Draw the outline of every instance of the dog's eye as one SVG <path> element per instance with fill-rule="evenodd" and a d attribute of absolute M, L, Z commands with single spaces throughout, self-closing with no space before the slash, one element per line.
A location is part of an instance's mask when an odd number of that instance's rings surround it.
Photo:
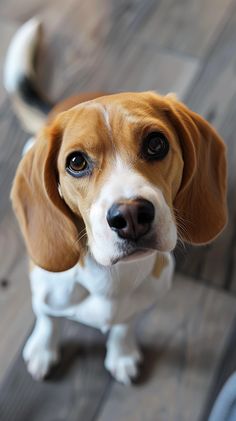
<path fill-rule="evenodd" d="M 162 160 L 167 154 L 169 150 L 169 143 L 166 137 L 163 133 L 159 132 L 151 132 L 153 133 L 149 133 L 143 144 L 142 153 L 143 157 L 149 160 Z"/>
<path fill-rule="evenodd" d="M 85 175 L 88 171 L 89 170 L 89 166 L 88 162 L 82 152 L 72 152 L 68 157 L 66 163 L 66 168 L 67 172 L 73 176 L 78 177 Z"/>

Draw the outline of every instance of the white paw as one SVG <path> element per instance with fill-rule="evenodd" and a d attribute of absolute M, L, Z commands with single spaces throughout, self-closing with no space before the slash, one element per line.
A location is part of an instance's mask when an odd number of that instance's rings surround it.
<path fill-rule="evenodd" d="M 28 371 L 32 376 L 36 380 L 43 380 L 49 372 L 51 367 L 58 361 L 59 357 L 57 350 L 48 349 L 41 344 L 35 343 L 29 339 L 24 348 L 23 353 L 23 357 L 25 362 L 27 366 Z"/>
<path fill-rule="evenodd" d="M 141 355 L 137 349 L 131 353 L 126 355 L 119 355 L 114 358 L 109 356 L 109 351 L 105 361 L 105 367 L 117 381 L 121 383 L 126 385 L 130 385 L 133 379 L 137 377 L 139 373 L 139 364 L 142 359 Z"/>

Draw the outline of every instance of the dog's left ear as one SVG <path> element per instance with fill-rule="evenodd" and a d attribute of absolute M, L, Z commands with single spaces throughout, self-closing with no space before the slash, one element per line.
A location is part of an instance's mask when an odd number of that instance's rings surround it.
<path fill-rule="evenodd" d="M 183 223 L 184 228 L 181 232 L 183 240 L 192 244 L 206 244 L 215 238 L 223 229 L 227 221 L 226 186 L 227 171 L 226 164 L 226 147 L 222 140 L 210 124 L 197 114 L 190 110 L 181 103 L 174 99 L 167 99 L 168 103 L 168 115 L 176 131 L 182 151 L 184 166 L 181 184 L 180 188 L 174 200 L 174 207 L 176 210 L 176 219 Z"/>

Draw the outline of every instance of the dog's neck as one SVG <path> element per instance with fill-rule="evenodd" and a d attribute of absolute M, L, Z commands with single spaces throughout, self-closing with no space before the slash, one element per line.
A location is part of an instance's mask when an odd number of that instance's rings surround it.
<path fill-rule="evenodd" d="M 169 253 L 165 254 L 154 251 L 154 252 L 125 261 L 121 261 L 111 266 L 105 266 L 99 265 L 89 253 L 85 257 L 83 266 L 78 265 L 77 270 L 77 278 L 80 284 L 81 284 L 92 293 L 113 297 L 115 297 L 126 294 L 136 289 L 150 276 L 157 278 L 159 278 L 163 269 L 167 266 Z"/>

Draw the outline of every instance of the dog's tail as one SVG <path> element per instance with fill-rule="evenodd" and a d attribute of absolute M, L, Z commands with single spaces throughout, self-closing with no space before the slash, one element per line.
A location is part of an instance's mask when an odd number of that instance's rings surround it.
<path fill-rule="evenodd" d="M 15 34 L 10 44 L 6 57 L 4 69 L 4 85 L 11 97 L 15 111 L 26 131 L 30 133 L 35 134 L 44 123 L 49 112 L 54 105 L 40 92 L 37 84 L 36 71 L 35 67 L 37 48 L 40 41 L 41 29 L 41 24 L 35 17 L 24 24 Z"/>

